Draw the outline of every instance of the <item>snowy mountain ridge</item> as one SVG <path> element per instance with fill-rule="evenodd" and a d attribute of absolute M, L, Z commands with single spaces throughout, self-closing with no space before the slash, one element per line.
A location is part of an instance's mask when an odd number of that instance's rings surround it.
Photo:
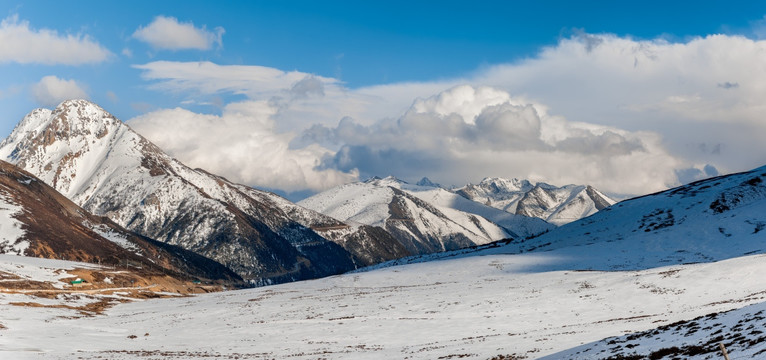
<path fill-rule="evenodd" d="M 557 225 L 562 225 L 593 214 L 615 203 L 616 202 L 589 185 L 568 185 L 560 187 L 541 182 L 534 185 L 527 180 L 496 178 L 485 178 L 478 184 L 469 184 L 460 188 L 453 189 L 457 194 L 480 203 L 514 214 L 540 218 Z"/>
<path fill-rule="evenodd" d="M 392 177 L 373 178 L 366 181 L 342 185 L 300 201 L 298 205 L 311 209 L 348 222 L 382 227 L 394 236 L 413 254 L 425 254 L 491 242 L 498 239 L 520 236 L 508 228 L 501 227 L 483 217 L 431 202 L 427 197 L 421 197 L 419 190 L 450 193 L 444 189 L 411 185 Z M 530 221 L 544 228 L 547 224 L 536 219 Z"/>

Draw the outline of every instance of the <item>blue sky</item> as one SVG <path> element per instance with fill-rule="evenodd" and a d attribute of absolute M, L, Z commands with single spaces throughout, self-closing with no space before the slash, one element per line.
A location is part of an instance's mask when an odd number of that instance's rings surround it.
<path fill-rule="evenodd" d="M 555 183 L 590 182 L 612 192 L 635 193 L 651 191 L 710 174 L 711 167 L 723 172 L 743 170 L 766 163 L 753 132 L 763 130 L 759 122 L 759 88 L 761 39 L 766 35 L 766 3 L 747 1 L 711 2 L 594 2 L 546 1 L 524 2 L 384 2 L 248 1 L 214 2 L 136 1 L 126 6 L 113 2 L 3 1 L 1 39 L 12 39 L 20 30 L 29 36 L 28 45 L 0 50 L 0 107 L 0 132 L 4 137 L 29 110 L 41 106 L 51 107 L 71 94 L 91 99 L 182 160 L 251 185 L 303 193 L 374 175 L 395 175 L 411 181 L 426 175 L 446 184 L 460 184 L 490 176 L 518 177 Z M 461 115 L 459 126 L 451 123 L 453 114 Z M 221 143 L 237 145 L 220 153 Z M 215 140 L 205 126 L 217 127 Z M 506 134 L 496 138 L 481 131 Z M 69 37 L 72 45 L 59 46 Z"/>

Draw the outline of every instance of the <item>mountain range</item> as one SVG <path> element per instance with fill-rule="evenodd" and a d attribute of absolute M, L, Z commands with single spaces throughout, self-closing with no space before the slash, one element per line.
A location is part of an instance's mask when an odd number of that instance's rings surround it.
<path fill-rule="evenodd" d="M 82 99 L 62 102 L 55 110 L 39 109 L 28 114 L 0 146 L 0 156 L 30 172 L 91 213 L 108 218 L 130 230 L 165 243 L 176 245 L 222 263 L 244 278 L 256 284 L 290 281 L 336 274 L 377 261 L 391 259 L 406 254 L 387 233 L 364 227 L 351 227 L 334 219 L 299 207 L 274 194 L 235 184 L 199 169 L 191 169 L 171 157 L 98 106 Z M 348 243 L 349 251 L 328 238 Z"/>
<path fill-rule="evenodd" d="M 299 205 L 348 222 L 382 227 L 403 243 L 412 254 L 425 254 L 483 244 L 506 238 L 521 238 L 547 231 L 554 227 L 541 219 L 515 215 L 476 203 L 437 186 L 412 185 L 393 177 L 386 177 L 342 185 L 300 201 Z"/>
<path fill-rule="evenodd" d="M 453 190 L 458 194 L 470 199 L 514 214 L 540 218 L 556 225 L 562 225 L 589 216 L 614 204 L 616 202 L 589 185 L 569 185 L 558 187 L 546 183 L 540 182 L 533 184 L 526 180 L 495 178 L 485 178 L 478 184 L 470 184 Z"/>
<path fill-rule="evenodd" d="M 466 200 L 431 183 L 423 183 L 420 187 L 389 179 L 379 179 L 330 190 L 296 205 L 272 193 L 233 183 L 224 178 L 199 169 L 192 169 L 173 158 L 100 107 L 85 100 L 68 100 L 53 109 L 36 109 L 26 116 L 0 145 L 0 157 L 33 174 L 87 211 L 110 219 L 120 225 L 143 236 L 187 249 L 221 263 L 254 284 L 267 284 L 326 276 L 410 255 L 423 254 L 482 244 L 505 238 L 523 238 L 549 230 L 554 227 L 540 219 L 512 214 Z M 327 209 L 317 204 L 318 198 L 344 197 L 351 210 Z M 373 217 L 344 216 L 354 209 Z M 364 199 L 364 191 L 352 189 L 361 186 L 374 193 Z M 558 205 L 572 203 L 558 198 Z M 551 205 L 548 198 L 537 202 Z"/>

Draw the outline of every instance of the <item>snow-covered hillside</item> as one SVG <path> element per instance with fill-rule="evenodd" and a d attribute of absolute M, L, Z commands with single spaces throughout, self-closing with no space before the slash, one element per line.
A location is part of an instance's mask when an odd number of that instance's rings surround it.
<path fill-rule="evenodd" d="M 486 178 L 478 184 L 469 184 L 453 191 L 468 199 L 514 214 L 540 218 L 556 225 L 562 225 L 591 215 L 615 203 L 616 202 L 589 185 L 569 185 L 558 187 L 544 183 L 532 184 L 526 180 L 495 178 Z"/>
<path fill-rule="evenodd" d="M 221 262 L 247 279 L 262 283 L 296 280 L 339 273 L 356 267 L 409 254 L 384 232 L 350 226 L 334 219 L 297 206 L 273 194 L 238 185 L 199 169 L 191 169 L 165 154 L 161 150 L 98 106 L 82 99 L 62 102 L 55 110 L 39 109 L 28 114 L 0 146 L 0 156 L 34 174 L 90 212 L 107 217 L 137 233 L 191 250 Z M 327 237 L 342 244 L 349 243 L 355 247 L 347 250 L 317 233 L 328 232 Z"/>
<path fill-rule="evenodd" d="M 721 313 L 716 312 L 689 320 L 681 321 L 646 331 L 608 338 L 541 358 L 546 360 L 567 359 L 666 359 L 682 358 L 687 359 L 723 359 L 719 343 L 725 346 L 730 359 L 761 359 L 766 357 L 766 301 Z"/>
<path fill-rule="evenodd" d="M 417 254 L 430 253 L 485 243 L 511 237 L 518 238 L 542 232 L 554 227 L 538 219 L 512 215 L 495 209 L 477 204 L 439 187 L 411 185 L 390 176 L 384 179 L 374 178 L 367 181 L 342 185 L 313 196 L 297 204 L 345 221 L 382 227 L 401 241 L 410 252 Z"/>
<path fill-rule="evenodd" d="M 746 172 L 721 176 L 697 182 L 662 192 L 624 201 L 582 220 L 560 227 L 555 230 L 524 242 L 510 245 L 517 251 L 541 251 L 576 246 L 581 256 L 605 256 L 607 261 L 594 261 L 594 269 L 627 269 L 646 268 L 670 264 L 713 261 L 766 251 L 766 206 L 766 166 Z M 600 262 L 605 267 L 596 267 Z"/>

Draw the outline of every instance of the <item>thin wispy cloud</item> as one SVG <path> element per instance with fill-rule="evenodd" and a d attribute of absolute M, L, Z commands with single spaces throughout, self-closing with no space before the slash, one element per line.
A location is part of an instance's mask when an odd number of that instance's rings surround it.
<path fill-rule="evenodd" d="M 0 21 L 0 63 L 9 62 L 24 64 L 63 65 L 78 65 L 104 62 L 112 55 L 110 51 L 87 35 L 81 34 L 60 34 L 54 30 L 33 28 L 28 21 L 19 20 L 18 15 L 12 15 Z"/>
<path fill-rule="evenodd" d="M 179 22 L 175 17 L 157 16 L 150 24 L 138 28 L 132 35 L 132 37 L 148 44 L 157 50 L 183 50 L 187 49 L 204 50 L 210 50 L 215 45 L 222 46 L 222 38 L 225 31 L 223 27 L 217 27 L 210 31 L 204 26 L 196 28 L 192 22 Z"/>

